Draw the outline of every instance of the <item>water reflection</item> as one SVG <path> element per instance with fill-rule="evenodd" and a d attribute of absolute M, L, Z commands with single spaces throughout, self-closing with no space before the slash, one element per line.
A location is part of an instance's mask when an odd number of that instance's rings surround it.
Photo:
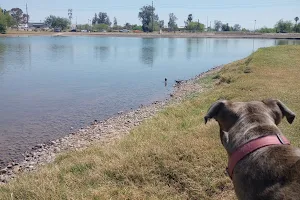
<path fill-rule="evenodd" d="M 4 55 L 7 47 L 6 46 L 6 45 L 0 43 L 0 75 L 4 74 L 5 67 L 4 62 L 5 55 L 4 57 Z"/>
<path fill-rule="evenodd" d="M 174 38 L 169 38 L 168 41 L 168 58 L 170 59 L 174 57 L 174 55 L 176 47 L 176 39 Z"/>
<path fill-rule="evenodd" d="M 186 56 L 189 61 L 193 55 L 192 55 L 193 53 L 195 57 L 199 57 L 200 56 L 199 53 L 202 48 L 202 47 L 206 46 L 205 48 L 207 51 L 207 39 L 199 38 L 187 38 L 186 41 Z M 205 42 L 205 46 L 204 44 Z"/>
<path fill-rule="evenodd" d="M 192 38 L 188 38 L 186 39 L 187 45 L 186 49 L 187 49 L 186 53 L 186 57 L 189 61 L 190 60 L 192 51 Z"/>
<path fill-rule="evenodd" d="M 281 39 L 283 40 L 275 40 L 275 45 L 294 45 L 299 44 L 299 41 L 295 40 L 285 40 Z"/>
<path fill-rule="evenodd" d="M 15 51 L 16 55 L 15 55 L 17 59 L 14 61 L 17 62 L 18 64 L 25 65 L 26 63 L 26 62 L 28 59 L 30 55 L 29 48 L 30 50 L 30 44 L 25 44 L 21 43 L 18 45 L 17 46 L 14 51 Z M 23 65 L 22 69 L 24 67 Z"/>
<path fill-rule="evenodd" d="M 219 55 L 221 56 L 225 53 L 223 52 L 228 52 L 228 40 L 226 39 L 214 39 L 213 42 L 213 49 L 214 55 L 215 53 L 218 57 Z"/>
<path fill-rule="evenodd" d="M 141 62 L 147 65 L 151 65 L 152 66 L 154 62 L 154 60 L 156 56 L 156 45 L 157 47 L 156 43 L 157 39 L 153 38 L 142 38 L 141 41 L 142 41 L 141 48 L 141 53 L 140 58 Z"/>
<path fill-rule="evenodd" d="M 107 46 L 95 46 L 94 49 L 94 56 L 96 59 L 100 59 L 103 62 L 108 60 L 110 52 L 110 48 Z"/>
<path fill-rule="evenodd" d="M 1 44 L 0 45 L 0 75 L 4 74 L 6 70 L 19 69 L 24 69 L 27 67 L 31 67 L 31 44 L 22 43 L 16 44 L 10 44 L 8 45 L 4 43 L 3 43 Z M 8 66 L 12 66 L 9 69 Z"/>
<path fill-rule="evenodd" d="M 58 45 L 60 44 L 51 44 L 49 48 L 49 52 L 50 51 L 52 55 L 52 59 L 54 60 L 64 58 L 65 56 L 64 54 L 68 47 L 66 45 L 62 44 Z"/>

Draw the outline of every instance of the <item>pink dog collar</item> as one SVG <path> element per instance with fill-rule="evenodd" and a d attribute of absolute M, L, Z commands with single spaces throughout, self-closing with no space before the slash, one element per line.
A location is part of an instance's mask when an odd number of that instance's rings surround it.
<path fill-rule="evenodd" d="M 274 145 L 290 145 L 290 143 L 287 139 L 286 137 L 277 135 L 269 135 L 271 136 L 267 136 L 256 139 L 249 142 L 245 144 L 236 150 L 229 158 L 227 172 L 231 179 L 232 179 L 234 169 L 237 163 L 241 160 L 246 156 L 251 153 L 263 147 Z"/>

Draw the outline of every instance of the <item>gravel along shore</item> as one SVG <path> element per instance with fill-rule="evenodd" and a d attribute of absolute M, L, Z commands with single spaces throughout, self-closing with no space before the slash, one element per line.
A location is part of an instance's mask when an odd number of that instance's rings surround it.
<path fill-rule="evenodd" d="M 220 70 L 223 66 L 218 66 L 206 72 L 202 73 L 191 79 L 183 81 L 176 81 L 174 87 L 174 91 L 166 101 L 157 101 L 145 106 L 141 105 L 139 109 L 128 112 L 119 112 L 118 115 L 114 116 L 103 121 L 99 121 L 95 120 L 90 126 L 81 129 L 62 138 L 43 144 L 39 144 L 32 148 L 32 152 L 27 152 L 23 153 L 24 159 L 18 163 L 14 162 L 10 163 L 4 168 L 0 170 L 0 184 L 5 184 L 18 175 L 24 172 L 34 171 L 40 166 L 54 161 L 58 154 L 72 150 L 80 150 L 86 148 L 91 145 L 97 143 L 106 143 L 118 139 L 127 134 L 129 134 L 130 130 L 137 126 L 146 119 L 153 117 L 158 112 L 165 108 L 166 106 L 181 102 L 189 94 L 197 92 L 203 92 L 203 87 L 196 81 L 212 73 Z"/>

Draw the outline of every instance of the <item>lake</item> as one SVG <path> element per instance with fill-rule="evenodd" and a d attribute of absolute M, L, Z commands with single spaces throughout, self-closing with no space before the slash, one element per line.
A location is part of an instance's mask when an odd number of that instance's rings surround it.
<path fill-rule="evenodd" d="M 300 40 L 221 39 L 185 38 L 156 38 L 88 37 L 20 37 L 18 38 L 0 38 L 0 168 L 13 159 L 20 159 L 23 152 L 31 149 L 34 145 L 56 139 L 87 125 L 96 119 L 102 120 L 119 112 L 137 108 L 142 104 L 148 104 L 157 100 L 164 100 L 172 91 L 172 86 L 175 80 L 182 79 L 188 79 L 213 67 L 246 57 L 258 48 L 284 44 L 300 44 Z M 164 82 L 164 78 L 168 78 L 168 86 Z"/>

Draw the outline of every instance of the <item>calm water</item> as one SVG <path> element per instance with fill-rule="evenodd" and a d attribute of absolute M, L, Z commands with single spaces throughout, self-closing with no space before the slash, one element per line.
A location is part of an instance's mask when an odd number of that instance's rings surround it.
<path fill-rule="evenodd" d="M 26 38 L 0 38 L 0 166 L 12 159 L 18 159 L 22 153 L 39 143 L 46 142 L 68 134 L 73 126 L 74 130 L 87 125 L 95 119 L 101 120 L 121 111 L 137 108 L 140 104 L 147 104 L 156 100 L 163 100 L 172 90 L 172 86 L 175 79 L 188 79 L 215 66 L 227 63 L 247 56 L 259 47 L 263 47 L 284 44 L 291 44 L 300 43 L 300 41 L 273 40 L 233 39 L 173 39 L 111 38 L 85 37 L 30 37 Z M 168 78 L 168 86 L 164 85 L 164 78 Z"/>

